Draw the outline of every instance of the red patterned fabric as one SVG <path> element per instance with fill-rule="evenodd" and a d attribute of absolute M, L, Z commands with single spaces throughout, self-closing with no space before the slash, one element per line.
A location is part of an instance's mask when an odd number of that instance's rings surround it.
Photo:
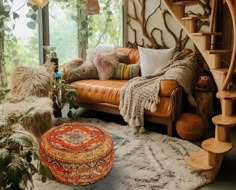
<path fill-rule="evenodd" d="M 41 161 L 48 167 L 49 167 L 56 179 L 62 182 L 75 185 L 85 185 L 93 183 L 105 177 L 109 172 L 111 170 L 114 158 L 114 148 L 112 138 L 103 130 L 95 126 L 89 124 L 83 123 L 66 123 L 52 128 L 42 135 L 40 142 L 39 153 Z"/>

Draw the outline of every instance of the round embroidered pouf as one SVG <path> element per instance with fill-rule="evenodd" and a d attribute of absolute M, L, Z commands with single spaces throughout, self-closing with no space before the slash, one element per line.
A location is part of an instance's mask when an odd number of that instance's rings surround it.
<path fill-rule="evenodd" d="M 67 123 L 52 128 L 42 135 L 40 142 L 39 151 L 39 155 L 42 162 L 49 168 L 56 179 L 60 181 L 68 184 L 79 185 L 85 185 L 97 182 L 106 176 L 109 172 L 111 170 L 114 158 L 114 148 L 112 139 L 107 132 L 95 126 L 89 124 L 83 123 Z"/>

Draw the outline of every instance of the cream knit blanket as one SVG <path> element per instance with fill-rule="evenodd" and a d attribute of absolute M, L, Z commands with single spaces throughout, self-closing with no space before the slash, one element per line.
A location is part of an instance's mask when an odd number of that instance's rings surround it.
<path fill-rule="evenodd" d="M 188 95 L 191 95 L 195 83 L 197 79 L 197 73 L 198 65 L 195 58 L 186 53 L 178 52 L 173 57 L 168 63 L 159 68 L 151 75 L 146 76 L 142 77 L 137 77 L 130 80 L 121 88 L 120 95 L 120 102 L 119 106 L 120 112 L 126 122 L 131 126 L 141 133 L 145 132 L 144 127 L 144 109 L 152 111 L 150 112 L 155 112 L 157 108 L 157 104 L 159 103 L 159 99 L 160 81 L 165 79 L 176 80 L 180 86 L 182 86 L 185 91 Z"/>

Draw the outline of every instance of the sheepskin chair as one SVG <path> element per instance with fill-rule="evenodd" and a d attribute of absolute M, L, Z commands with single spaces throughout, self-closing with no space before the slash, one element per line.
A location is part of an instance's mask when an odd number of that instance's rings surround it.
<path fill-rule="evenodd" d="M 49 97 L 52 90 L 52 78 L 53 74 L 48 71 L 46 67 L 42 66 L 35 67 L 31 67 L 23 65 L 18 65 L 15 69 L 12 75 L 11 80 L 11 91 L 7 94 L 5 103 L 0 106 L 1 116 L 4 119 L 9 120 L 8 117 L 13 117 L 21 118 L 21 122 L 24 128 L 29 131 L 33 133 L 35 137 L 39 139 L 43 133 L 52 127 L 53 123 L 53 102 Z"/>
<path fill-rule="evenodd" d="M 12 101 L 20 101 L 30 96 L 43 97 L 48 97 L 52 89 L 52 75 L 48 71 L 46 67 L 42 66 L 35 67 L 31 67 L 23 65 L 18 65 L 13 72 L 11 78 L 11 90 L 8 95 L 7 98 Z"/>

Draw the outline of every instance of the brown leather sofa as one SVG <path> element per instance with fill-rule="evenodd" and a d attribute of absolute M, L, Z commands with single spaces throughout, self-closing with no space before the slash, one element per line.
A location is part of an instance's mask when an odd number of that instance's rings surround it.
<path fill-rule="evenodd" d="M 78 96 L 77 100 L 80 107 L 88 108 L 94 110 L 115 114 L 119 114 L 119 106 L 120 90 L 123 85 L 128 81 L 126 80 L 116 80 L 112 79 L 108 80 L 88 79 L 84 80 L 80 80 L 70 83 L 77 91 L 79 95 Z M 180 113 L 182 104 L 182 89 L 175 80 L 162 80 L 160 86 L 160 93 L 159 91 L 160 102 L 157 106 L 157 111 L 153 113 L 147 110 L 145 112 L 145 121 L 148 121 L 159 124 L 163 124 L 167 126 L 167 134 L 172 137 L 172 125 Z M 119 52 L 127 53 L 129 56 L 130 64 L 139 62 L 139 54 L 138 50 L 133 49 L 129 48 L 119 48 Z"/>

